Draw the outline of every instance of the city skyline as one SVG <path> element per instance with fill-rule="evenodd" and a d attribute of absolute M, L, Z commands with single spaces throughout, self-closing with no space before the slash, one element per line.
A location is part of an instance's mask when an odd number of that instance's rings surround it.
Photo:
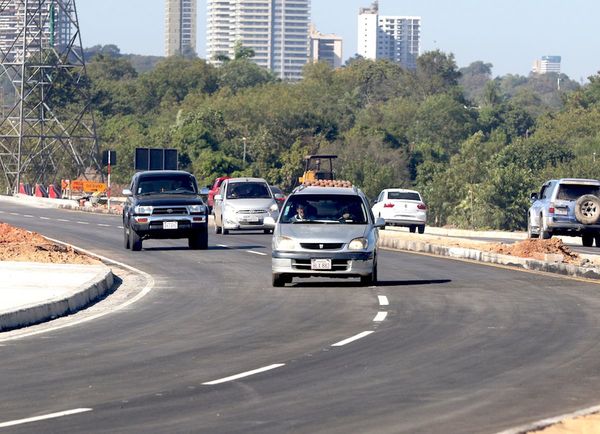
<path fill-rule="evenodd" d="M 501 3 L 472 0 L 456 0 L 450 4 L 441 0 L 380 0 L 380 14 L 385 15 L 413 15 L 422 17 L 421 53 L 435 49 L 454 54 L 459 68 L 478 60 L 493 64 L 493 76 L 510 74 L 529 75 L 532 60 L 553 54 L 562 57 L 561 71 L 576 81 L 584 80 L 600 71 L 600 61 L 593 55 L 600 39 L 596 29 L 595 17 L 600 13 L 600 4 L 590 0 L 531 0 L 527 2 L 506 0 Z M 115 44 L 125 53 L 163 56 L 164 52 L 164 0 L 104 0 L 100 2 L 92 0 L 76 0 L 84 46 Z M 312 21 L 319 32 L 339 34 L 344 40 L 344 60 L 357 53 L 357 19 L 359 8 L 369 6 L 373 0 L 312 0 Z M 200 57 L 206 57 L 206 0 L 198 0 L 198 29 L 197 50 Z M 120 10 L 121 14 L 116 16 L 114 10 Z M 133 16 L 138 17 L 135 21 L 128 21 Z M 145 12 L 139 16 L 139 9 Z"/>

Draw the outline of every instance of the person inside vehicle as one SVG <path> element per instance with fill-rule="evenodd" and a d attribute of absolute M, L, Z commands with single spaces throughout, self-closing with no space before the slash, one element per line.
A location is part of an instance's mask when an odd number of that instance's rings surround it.
<path fill-rule="evenodd" d="M 302 203 L 298 203 L 295 208 L 296 214 L 290 219 L 292 222 L 296 221 L 305 221 L 307 220 L 306 211 L 306 205 Z"/>

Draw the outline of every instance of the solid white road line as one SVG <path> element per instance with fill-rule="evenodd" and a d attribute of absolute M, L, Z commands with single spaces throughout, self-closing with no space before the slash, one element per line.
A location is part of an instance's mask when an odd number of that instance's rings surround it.
<path fill-rule="evenodd" d="M 380 322 L 384 321 L 387 316 L 388 313 L 384 311 L 379 311 L 373 320 L 375 322 Z"/>
<path fill-rule="evenodd" d="M 369 335 L 373 333 L 373 331 L 365 331 L 363 332 L 358 334 L 354 336 L 331 345 L 333 346 L 331 347 L 336 347 L 343 346 L 360 339 Z"/>
<path fill-rule="evenodd" d="M 228 377 L 223 378 L 218 380 L 202 383 L 204 385 L 214 385 L 232 381 L 243 378 L 260 373 L 275 369 L 286 365 L 284 364 L 274 364 L 265 367 L 250 371 Z"/>
<path fill-rule="evenodd" d="M 56 418 L 92 411 L 94 409 L 88 408 L 79 408 L 77 409 L 69 410 L 50 414 L 34 417 L 0 423 L 0 428 L 8 427 L 27 423 Z"/>
<path fill-rule="evenodd" d="M 389 304 L 388 298 L 385 296 L 380 296 L 382 295 L 378 296 L 380 306 L 388 306 Z"/>
<path fill-rule="evenodd" d="M 250 250 L 245 251 L 248 253 L 249 253 L 262 256 L 267 256 L 267 254 L 263 252 L 261 252 Z"/>

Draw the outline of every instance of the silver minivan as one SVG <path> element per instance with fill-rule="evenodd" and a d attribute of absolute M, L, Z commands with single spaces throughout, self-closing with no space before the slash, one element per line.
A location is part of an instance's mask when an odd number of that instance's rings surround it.
<path fill-rule="evenodd" d="M 363 285 L 374 285 L 377 281 L 378 228 L 384 227 L 385 223 L 382 218 L 375 220 L 365 195 L 358 188 L 323 187 L 301 186 L 287 198 L 275 227 L 272 243 L 272 286 L 283 286 L 295 277 L 309 277 L 314 276 L 336 278 L 358 277 Z"/>
<path fill-rule="evenodd" d="M 230 230 L 262 230 L 266 233 L 272 233 L 279 214 L 279 209 L 273 194 L 267 182 L 261 178 L 231 178 L 222 182 L 218 193 L 214 197 L 214 204 L 213 211 L 215 230 L 217 234 L 228 234 Z"/>

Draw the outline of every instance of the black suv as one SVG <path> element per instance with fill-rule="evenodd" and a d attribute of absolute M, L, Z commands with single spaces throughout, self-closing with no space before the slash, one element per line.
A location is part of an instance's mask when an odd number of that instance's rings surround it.
<path fill-rule="evenodd" d="M 129 189 L 124 189 L 123 193 L 127 198 L 123 211 L 124 243 L 125 248 L 137 251 L 142 250 L 142 240 L 147 239 L 165 239 L 188 238 L 190 249 L 208 249 L 208 220 L 207 207 L 202 200 L 195 177 L 188 172 L 180 171 L 147 171 L 136 173 L 133 177 Z"/>

